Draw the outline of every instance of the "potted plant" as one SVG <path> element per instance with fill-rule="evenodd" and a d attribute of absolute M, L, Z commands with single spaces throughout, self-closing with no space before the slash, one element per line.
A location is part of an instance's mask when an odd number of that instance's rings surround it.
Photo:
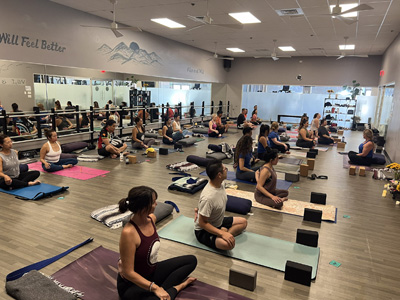
<path fill-rule="evenodd" d="M 357 95 L 359 95 L 361 91 L 360 84 L 355 80 L 353 80 L 352 83 L 352 85 L 345 85 L 343 86 L 343 90 L 347 90 L 350 94 L 351 92 L 351 97 L 354 101 L 355 100 Z"/>
<path fill-rule="evenodd" d="M 128 86 L 136 88 L 136 84 L 138 81 L 134 76 L 133 74 L 131 77 L 127 77 L 126 79 L 127 83 Z"/>

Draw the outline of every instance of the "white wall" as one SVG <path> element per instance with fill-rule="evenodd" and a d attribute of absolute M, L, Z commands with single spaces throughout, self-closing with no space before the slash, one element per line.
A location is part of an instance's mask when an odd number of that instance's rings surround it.
<path fill-rule="evenodd" d="M 395 83 L 395 86 L 393 98 L 393 108 L 392 117 L 388 125 L 387 134 L 387 139 L 385 149 L 392 161 L 396 162 L 400 162 L 400 151 L 399 147 L 400 143 L 400 118 L 398 117 L 400 113 L 400 35 L 399 34 L 386 51 L 383 58 L 382 69 L 385 73 L 380 81 L 380 85 L 386 85 L 390 83 Z"/>

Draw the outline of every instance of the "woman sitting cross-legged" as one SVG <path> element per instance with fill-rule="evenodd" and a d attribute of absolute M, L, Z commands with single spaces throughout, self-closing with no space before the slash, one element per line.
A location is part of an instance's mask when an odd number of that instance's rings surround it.
<path fill-rule="evenodd" d="M 180 120 L 180 116 L 177 114 L 175 114 L 174 119 L 173 123 L 172 121 L 173 135 L 173 139 L 177 141 L 178 140 L 180 140 L 188 136 L 188 131 L 186 130 L 182 130 Z"/>
<path fill-rule="evenodd" d="M 259 167 L 251 167 L 252 163 L 259 161 L 259 159 L 255 159 L 252 154 L 252 138 L 245 135 L 238 141 L 235 152 L 235 165 L 237 165 L 236 177 L 237 179 L 252 182 L 256 182 L 255 175 L 255 171 L 259 169 Z"/>
<path fill-rule="evenodd" d="M 304 148 L 314 148 L 315 144 L 315 143 L 312 132 L 311 135 L 307 129 L 309 124 L 308 119 L 308 117 L 304 116 L 303 116 L 300 122 L 298 130 L 299 134 L 298 135 L 298 139 L 296 142 L 296 146 Z"/>
<path fill-rule="evenodd" d="M 43 145 L 40 151 L 40 160 L 42 163 L 42 167 L 44 171 L 51 172 L 58 171 L 63 169 L 70 168 L 77 164 L 78 160 L 75 158 L 60 159 L 60 157 L 62 152 L 61 147 L 57 139 L 57 133 L 52 129 L 45 129 L 45 135 L 48 140 L 48 142 Z"/>
<path fill-rule="evenodd" d="M 188 277 L 194 270 L 197 264 L 197 260 L 195 256 L 189 255 L 171 258 L 163 261 L 157 261 L 160 244 L 160 240 L 155 227 L 156 217 L 153 213 L 157 204 L 157 192 L 150 187 L 144 186 L 133 187 L 129 192 L 128 197 L 119 201 L 119 210 L 123 213 L 129 210 L 134 214 L 122 230 L 119 244 L 120 256 L 118 267 L 117 290 L 121 300 L 142 299 L 140 300 L 174 299 L 179 292 L 185 288 L 196 279 L 192 277 Z"/>
<path fill-rule="evenodd" d="M 165 125 L 163 127 L 162 131 L 163 139 L 163 143 L 166 144 L 170 145 L 174 144 L 181 139 L 182 139 L 181 136 L 177 135 L 174 136 L 173 133 L 173 129 L 172 124 L 173 118 L 166 117 Z"/>
<path fill-rule="evenodd" d="M 121 155 L 126 155 L 130 152 L 125 152 L 127 145 L 120 139 L 113 134 L 117 126 L 115 120 L 107 120 L 106 124 L 100 132 L 98 143 L 98 154 L 102 156 L 114 158 Z"/>
<path fill-rule="evenodd" d="M 283 206 L 283 202 L 287 200 L 288 192 L 287 190 L 276 189 L 277 181 L 277 176 L 273 166 L 277 164 L 279 160 L 278 153 L 277 149 L 268 149 L 264 154 L 263 160 L 266 162 L 256 173 L 257 183 L 256 189 L 254 195 L 255 200 L 260 203 L 269 206 L 277 208 L 281 208 Z"/>
<path fill-rule="evenodd" d="M 9 190 L 21 188 L 38 184 L 40 184 L 40 180 L 36 180 L 40 175 L 40 171 L 34 171 L 20 172 L 20 164 L 18 159 L 18 155 L 16 150 L 12 149 L 12 142 L 11 138 L 6 135 L 2 134 L 0 136 L 0 145 L 1 149 L 0 154 L 0 188 L 5 190 Z"/>
<path fill-rule="evenodd" d="M 145 138 L 145 128 L 144 128 L 142 119 L 138 117 L 137 116 L 134 120 L 136 125 L 135 126 L 132 130 L 132 148 L 136 148 L 140 149 L 144 148 L 146 149 L 155 143 L 155 139 L 153 138 Z"/>
<path fill-rule="evenodd" d="M 290 151 L 290 145 L 286 143 L 281 142 L 278 133 L 279 125 L 277 122 L 273 122 L 271 125 L 271 130 L 268 136 L 268 143 L 269 147 L 273 149 L 277 149 L 279 152 L 284 153 L 290 154 L 289 149 Z"/>
<path fill-rule="evenodd" d="M 328 145 L 334 143 L 334 139 L 330 137 L 329 133 L 326 127 L 327 126 L 327 122 L 325 118 L 324 117 L 321 121 L 321 123 L 318 129 L 318 143 L 320 144 L 324 144 Z"/>
<path fill-rule="evenodd" d="M 225 130 L 226 129 L 222 128 L 218 129 L 217 122 L 217 114 L 213 114 L 212 117 L 212 118 L 209 123 L 208 134 L 209 137 L 221 137 Z"/>
<path fill-rule="evenodd" d="M 263 159 L 264 154 L 266 151 L 266 150 L 270 148 L 268 145 L 268 137 L 270 128 L 269 125 L 265 124 L 264 124 L 260 126 L 260 128 L 258 142 L 258 146 L 257 150 L 258 156 L 259 159 Z"/>
<path fill-rule="evenodd" d="M 363 137 L 365 141 L 359 145 L 359 153 L 352 151 L 348 152 L 349 163 L 360 165 L 370 166 L 372 163 L 373 154 L 374 150 L 374 143 L 372 140 L 373 136 L 373 132 L 369 129 L 365 129 L 363 133 Z"/>

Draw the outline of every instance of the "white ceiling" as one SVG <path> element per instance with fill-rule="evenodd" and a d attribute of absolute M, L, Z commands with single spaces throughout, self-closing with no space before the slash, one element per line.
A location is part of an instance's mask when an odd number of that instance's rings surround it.
<path fill-rule="evenodd" d="M 346 55 L 354 54 L 361 55 L 382 55 L 400 31 L 400 0 L 340 0 L 340 4 L 356 3 L 361 4 L 367 4 L 375 9 L 358 13 L 358 23 L 347 25 L 340 21 L 324 14 L 330 14 L 329 5 L 335 5 L 337 0 L 208 0 L 209 12 L 214 24 L 240 24 L 227 13 L 249 11 L 259 19 L 262 23 L 244 25 L 243 29 L 239 30 L 215 26 L 207 26 L 191 31 L 185 30 L 200 24 L 188 18 L 187 15 L 200 16 L 206 15 L 207 9 L 207 0 L 118 0 L 116 8 L 116 15 L 117 23 L 130 26 L 137 26 L 148 32 L 190 45 L 207 51 L 214 52 L 217 41 L 217 54 L 238 57 L 250 57 L 271 54 L 274 48 L 273 39 L 277 40 L 276 46 L 293 46 L 297 51 L 286 53 L 295 56 L 306 56 L 341 55 L 338 44 L 344 44 L 344 37 L 349 36 L 347 44 L 355 44 L 355 50 L 346 51 Z M 57 3 L 107 19 L 112 20 L 112 5 L 109 0 L 49 0 Z M 183 29 L 170 29 L 151 21 L 152 18 L 169 18 L 187 27 Z M 279 17 L 275 9 L 301 8 L 305 16 L 291 17 Z M 247 51 L 244 53 L 233 53 L 224 49 L 229 47 L 237 47 Z M 111 31 L 104 30 L 104 34 L 113 35 Z M 285 55 L 278 48 L 277 55 Z"/>

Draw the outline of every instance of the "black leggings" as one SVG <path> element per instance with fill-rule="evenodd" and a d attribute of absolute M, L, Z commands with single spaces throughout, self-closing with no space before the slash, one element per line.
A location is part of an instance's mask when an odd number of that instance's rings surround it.
<path fill-rule="evenodd" d="M 357 154 L 359 153 L 352 151 L 351 150 L 348 154 L 349 159 L 351 163 L 358 165 L 362 165 L 369 166 L 372 164 L 372 158 L 359 156 Z"/>
<path fill-rule="evenodd" d="M 12 182 L 10 186 L 5 183 L 4 177 L 0 179 L 0 188 L 4 189 L 5 190 L 16 189 L 20 188 L 27 187 L 29 182 L 36 180 L 40 175 L 40 171 L 30 171 L 21 173 L 20 174 L 17 178 L 12 178 Z"/>
<path fill-rule="evenodd" d="M 271 146 L 272 149 L 276 149 L 280 152 L 283 153 L 287 153 L 285 152 L 290 150 L 290 145 L 287 143 L 284 144 L 287 146 L 287 151 L 283 145 L 280 145 L 274 144 L 272 148 Z"/>
<path fill-rule="evenodd" d="M 175 299 L 178 291 L 173 287 L 183 282 L 196 267 L 197 263 L 196 257 L 192 255 L 186 255 L 165 260 L 157 263 L 157 267 L 154 273 L 147 279 L 161 287 L 170 295 L 171 299 Z M 130 300 L 134 299 L 149 300 L 157 300 L 159 299 L 154 293 L 144 289 L 125 279 L 123 279 L 118 273 L 117 284 L 117 289 L 121 300 Z"/>
<path fill-rule="evenodd" d="M 333 139 L 329 139 L 324 137 L 322 137 L 318 139 L 318 143 L 320 144 L 324 144 L 328 145 L 333 143 L 334 141 Z"/>
<path fill-rule="evenodd" d="M 257 167 L 253 167 L 250 169 L 254 171 L 254 172 L 248 171 L 241 171 L 237 170 L 236 173 L 236 178 L 240 180 L 252 182 L 256 182 L 255 176 L 255 171 L 256 171 L 261 167 L 259 166 Z"/>
<path fill-rule="evenodd" d="M 313 141 L 308 141 L 300 139 L 299 138 L 296 142 L 296 146 L 304 148 L 312 148 L 314 145 Z"/>

